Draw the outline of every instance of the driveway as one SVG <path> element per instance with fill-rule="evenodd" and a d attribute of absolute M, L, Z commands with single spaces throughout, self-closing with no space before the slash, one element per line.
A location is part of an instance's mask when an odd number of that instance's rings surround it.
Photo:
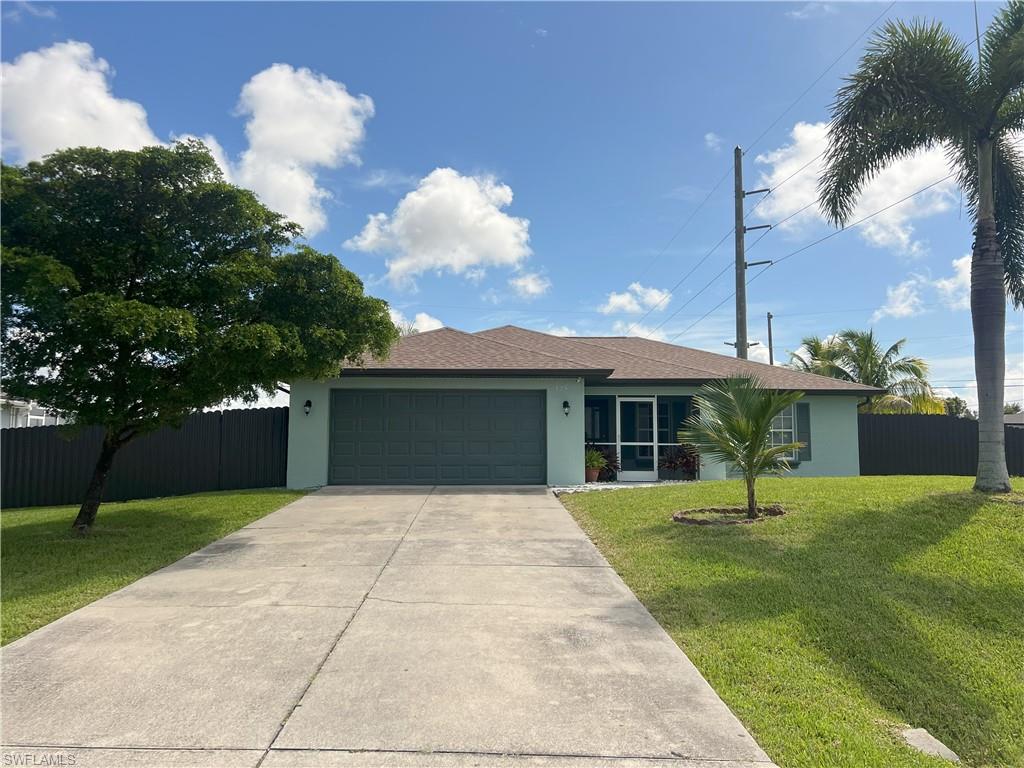
<path fill-rule="evenodd" d="M 644 609 L 550 492 L 542 488 L 331 488 L 310 495 L 121 590 L 8 645 L 3 652 L 3 760 L 25 753 L 40 764 L 113 767 L 118 765 L 239 767 L 552 766 L 768 768 L 767 757 L 685 656 Z"/>

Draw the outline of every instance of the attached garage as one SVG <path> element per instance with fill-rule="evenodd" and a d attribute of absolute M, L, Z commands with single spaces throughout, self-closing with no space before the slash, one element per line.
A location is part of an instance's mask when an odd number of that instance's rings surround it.
<path fill-rule="evenodd" d="M 332 484 L 541 484 L 547 483 L 545 391 L 528 390 L 335 389 L 331 390 L 328 480 Z"/>

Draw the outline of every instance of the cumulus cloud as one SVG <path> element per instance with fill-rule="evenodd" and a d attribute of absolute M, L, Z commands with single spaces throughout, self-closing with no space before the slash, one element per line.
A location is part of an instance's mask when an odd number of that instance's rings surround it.
<path fill-rule="evenodd" d="M 646 287 L 635 281 L 623 292 L 610 292 L 605 303 L 598 309 L 603 314 L 626 313 L 639 313 L 647 309 L 662 308 L 666 306 L 672 295 L 669 291 L 652 287 Z"/>
<path fill-rule="evenodd" d="M 886 287 L 887 300 L 885 304 L 874 312 L 871 318 L 872 323 L 876 322 L 885 317 L 901 318 L 914 316 L 921 313 L 923 305 L 920 293 L 921 277 L 913 276 L 895 286 Z"/>
<path fill-rule="evenodd" d="M 254 190 L 266 205 L 285 214 L 303 227 L 307 235 L 315 234 L 327 226 L 323 204 L 331 194 L 317 184 L 316 169 L 359 163 L 358 149 L 365 136 L 365 122 L 374 115 L 373 100 L 367 95 L 351 95 L 343 84 L 305 68 L 296 69 L 286 64 L 274 64 L 253 77 L 243 86 L 238 105 L 238 113 L 249 117 L 245 129 L 249 144 L 232 173 L 238 183 Z"/>
<path fill-rule="evenodd" d="M 4 149 L 11 152 L 21 162 L 38 159 L 56 150 L 73 146 L 100 146 L 112 149 L 136 150 L 144 146 L 162 143 L 149 127 L 145 109 L 138 102 L 116 98 L 110 89 L 114 72 L 109 63 L 96 55 L 92 47 L 85 42 L 67 41 L 40 50 L 23 53 L 12 62 L 2 63 L 2 116 Z"/>
<path fill-rule="evenodd" d="M 707 132 L 704 136 L 704 141 L 706 148 L 716 152 L 720 150 L 724 143 L 724 138 L 713 132 Z"/>
<path fill-rule="evenodd" d="M 508 283 L 520 297 L 527 298 L 536 298 L 546 293 L 551 288 L 551 281 L 546 277 L 538 273 L 523 273 L 509 279 Z"/>
<path fill-rule="evenodd" d="M 438 329 L 444 327 L 444 323 L 439 319 L 424 312 L 416 313 L 411 320 L 403 313 L 399 310 L 394 308 L 389 308 L 389 314 L 393 323 L 401 329 L 410 328 L 418 332 L 423 332 Z"/>
<path fill-rule="evenodd" d="M 578 336 L 578 332 L 573 328 L 563 325 L 561 326 L 549 326 L 545 332 L 552 335 L 566 337 L 573 337 Z"/>
<path fill-rule="evenodd" d="M 301 225 L 310 236 L 327 226 L 323 204 L 331 195 L 317 183 L 317 170 L 359 163 L 358 149 L 365 136 L 365 123 L 374 113 L 371 97 L 350 95 L 344 85 L 307 69 L 297 69 L 285 64 L 275 64 L 252 77 L 241 90 L 237 113 L 248 118 L 245 128 L 249 146 L 234 163 L 214 136 L 201 136 L 231 182 L 252 189 L 265 204 Z M 150 128 L 145 110 L 139 103 L 112 95 L 113 68 L 86 43 L 70 41 L 20 55 L 14 62 L 2 64 L 3 113 L 3 146 L 21 161 L 33 160 L 58 149 L 82 145 L 131 150 L 164 143 Z M 191 138 L 189 133 L 174 138 Z"/>
<path fill-rule="evenodd" d="M 970 309 L 970 289 L 971 255 L 969 254 L 952 261 L 954 273 L 951 277 L 937 279 L 934 284 L 946 306 L 951 309 L 961 310 Z"/>
<path fill-rule="evenodd" d="M 826 149 L 827 123 L 799 123 L 793 128 L 790 144 L 758 156 L 755 161 L 764 167 L 757 186 L 777 188 L 754 212 L 754 216 L 768 222 L 778 222 L 790 216 L 794 217 L 781 225 L 782 229 L 799 233 L 811 225 L 825 222 L 817 206 L 817 183 L 822 167 L 821 153 Z M 950 178 L 858 226 L 856 231 L 869 244 L 908 257 L 923 256 L 927 251 L 927 244 L 915 237 L 913 221 L 949 210 L 957 204 L 956 181 Z M 851 219 L 855 221 L 909 195 L 949 174 L 949 169 L 942 147 L 936 147 L 900 160 L 879 173 L 863 190 Z M 778 185 L 796 172 L 782 187 Z"/>
<path fill-rule="evenodd" d="M 477 280 L 491 267 L 519 268 L 530 255 L 528 219 L 511 216 L 503 211 L 512 203 L 513 191 L 492 176 L 466 176 L 451 168 L 438 168 L 422 179 L 416 187 L 402 198 L 391 213 L 378 213 L 371 215 L 362 231 L 344 244 L 349 250 L 385 254 L 389 281 L 398 286 L 414 286 L 416 277 L 426 272 L 451 273 Z"/>

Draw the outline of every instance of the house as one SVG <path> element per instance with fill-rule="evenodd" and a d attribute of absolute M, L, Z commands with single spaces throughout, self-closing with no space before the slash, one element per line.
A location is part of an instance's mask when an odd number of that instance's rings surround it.
<path fill-rule="evenodd" d="M 47 426 L 67 423 L 64 418 L 43 408 L 33 401 L 28 401 L 10 397 L 0 391 L 0 428 L 9 428 L 43 426 Z"/>
<path fill-rule="evenodd" d="M 298 488 L 337 484 L 576 484 L 584 482 L 584 445 L 594 444 L 616 452 L 621 464 L 619 480 L 634 481 L 658 479 L 658 458 L 675 445 L 678 427 L 689 411 L 691 398 L 702 384 L 732 375 L 755 375 L 772 388 L 805 391 L 806 397 L 776 420 L 773 441 L 807 443 L 792 460 L 796 476 L 859 475 L 857 401 L 879 390 L 857 384 L 637 337 L 559 337 L 510 325 L 473 333 L 445 328 L 402 337 L 386 360 L 367 360 L 363 366 L 345 368 L 337 379 L 291 381 L 287 485 Z M 728 469 L 722 464 L 703 463 L 699 474 L 704 479 L 725 478 Z"/>

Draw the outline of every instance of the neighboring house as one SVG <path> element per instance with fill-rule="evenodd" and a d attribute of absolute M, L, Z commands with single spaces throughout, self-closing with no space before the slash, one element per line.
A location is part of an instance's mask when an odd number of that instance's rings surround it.
<path fill-rule="evenodd" d="M 33 401 L 27 401 L 9 397 L 0 392 L 0 428 L 9 428 L 46 426 L 66 423 L 65 419 L 43 408 Z"/>
<path fill-rule="evenodd" d="M 335 484 L 576 484 L 584 482 L 584 444 L 591 443 L 614 447 L 621 461 L 621 480 L 652 480 L 658 478 L 657 457 L 676 444 L 676 432 L 689 411 L 691 398 L 702 384 L 731 375 L 754 374 L 772 388 L 806 391 L 806 398 L 776 420 L 773 439 L 780 443 L 800 440 L 808 445 L 793 457 L 794 475 L 859 475 L 857 404 L 863 397 L 879 391 L 866 386 L 635 337 L 558 337 L 509 325 L 471 334 L 447 328 L 402 337 L 386 361 L 368 360 L 364 366 L 344 369 L 338 379 L 291 381 L 288 464 L 288 486 L 298 488 Z M 699 474 L 705 479 L 726 477 L 726 466 L 704 463 Z"/>
<path fill-rule="evenodd" d="M 1008 426 L 1020 427 L 1024 427 L 1024 413 L 1015 413 L 1013 414 L 1004 414 L 1004 424 Z"/>

